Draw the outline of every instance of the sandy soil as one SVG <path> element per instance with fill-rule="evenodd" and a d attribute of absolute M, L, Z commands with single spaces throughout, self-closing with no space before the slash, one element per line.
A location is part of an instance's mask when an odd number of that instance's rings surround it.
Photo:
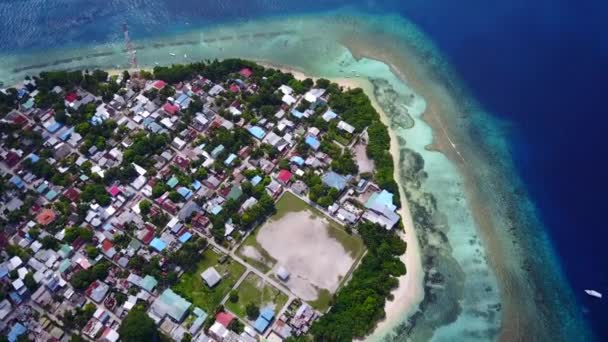
<path fill-rule="evenodd" d="M 265 263 L 266 261 L 259 251 L 254 247 L 250 246 L 243 246 L 240 251 L 241 254 L 246 257 L 260 262 Z"/>
<path fill-rule="evenodd" d="M 354 152 L 356 161 L 359 168 L 359 173 L 373 172 L 374 168 L 374 164 L 373 160 L 372 160 L 367 157 L 366 146 L 365 144 L 356 144 L 354 147 Z"/>
<path fill-rule="evenodd" d="M 333 293 L 339 287 L 341 279 L 347 274 L 355 261 L 338 241 L 331 237 L 328 232 L 328 223 L 322 218 L 312 217 L 310 211 L 287 213 L 282 219 L 269 221 L 259 232 L 257 236 L 257 241 L 264 250 L 277 261 L 277 266 L 282 264 L 291 274 L 290 280 L 286 284 L 294 294 L 306 300 L 315 300 L 317 292 L 315 288 L 321 288 L 326 289 Z"/>

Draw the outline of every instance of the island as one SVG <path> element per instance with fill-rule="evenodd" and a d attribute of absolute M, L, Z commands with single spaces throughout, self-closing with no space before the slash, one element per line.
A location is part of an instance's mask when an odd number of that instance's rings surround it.
<path fill-rule="evenodd" d="M 240 59 L 225 59 L 126 71 L 83 70 L 42 72 L 0 92 L 0 207 L 2 256 L 0 264 L 0 320 L 17 308 L 33 322 L 35 317 L 44 317 L 43 339 L 126 341 L 160 340 L 193 341 L 308 341 L 348 341 L 369 335 L 386 316 L 385 309 L 406 273 L 404 236 L 412 232 L 413 225 L 403 190 L 396 180 L 394 141 L 376 104 L 353 82 L 293 76 L 295 72 Z M 5 331 L 10 340 L 34 334 L 33 330 L 18 322 Z M 412 154 L 413 165 L 420 171 L 423 163 Z"/>

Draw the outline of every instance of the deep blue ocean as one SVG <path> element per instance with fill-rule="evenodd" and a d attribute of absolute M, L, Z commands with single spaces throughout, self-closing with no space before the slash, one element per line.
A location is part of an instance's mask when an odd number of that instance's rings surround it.
<path fill-rule="evenodd" d="M 361 1 L 325 0 L 321 1 L 257 0 L 183 0 L 179 2 L 166 0 L 0 0 L 0 54 L 121 39 L 120 23 L 130 21 L 132 37 L 137 38 L 180 29 L 184 25 L 200 25 L 296 12 L 311 12 L 349 5 L 361 10 L 377 12 L 397 12 L 415 23 L 434 41 L 478 102 L 489 112 L 510 124 L 509 139 L 517 170 L 523 180 L 552 240 L 567 278 L 596 334 L 600 339 L 608 340 L 608 309 L 607 302 L 588 297 L 582 292 L 586 288 L 594 288 L 608 295 L 608 228 L 606 224 L 608 183 L 606 130 L 608 126 L 608 28 L 608 1 L 578 0 L 443 1 L 439 0 Z"/>

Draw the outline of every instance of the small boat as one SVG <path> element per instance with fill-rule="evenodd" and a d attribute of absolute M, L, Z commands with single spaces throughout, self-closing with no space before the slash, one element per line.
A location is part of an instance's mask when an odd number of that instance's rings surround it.
<path fill-rule="evenodd" d="M 602 294 L 599 292 L 594 290 L 586 289 L 584 290 L 587 295 L 598 298 L 602 299 Z"/>
<path fill-rule="evenodd" d="M 186 58 L 187 60 L 188 56 L 187 54 L 186 54 L 184 54 L 184 58 Z"/>
<path fill-rule="evenodd" d="M 174 56 L 176 56 L 176 54 L 171 52 L 170 51 L 169 55 Z"/>
<path fill-rule="evenodd" d="M 159 65 L 161 63 L 157 62 L 153 62 L 156 64 L 154 65 Z"/>

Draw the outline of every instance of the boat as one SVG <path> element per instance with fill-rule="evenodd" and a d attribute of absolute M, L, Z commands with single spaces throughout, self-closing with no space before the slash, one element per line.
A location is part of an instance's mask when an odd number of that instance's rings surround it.
<path fill-rule="evenodd" d="M 188 56 L 187 54 L 186 54 L 184 54 L 184 58 L 186 58 L 187 60 Z"/>
<path fill-rule="evenodd" d="M 170 51 L 169 55 L 174 56 L 176 56 L 176 54 L 171 52 Z"/>
<path fill-rule="evenodd" d="M 157 62 L 153 62 L 156 64 L 154 65 L 159 65 L 161 63 Z"/>
<path fill-rule="evenodd" d="M 590 289 L 585 289 L 584 292 L 590 296 L 602 299 L 602 294 L 600 292 Z"/>

